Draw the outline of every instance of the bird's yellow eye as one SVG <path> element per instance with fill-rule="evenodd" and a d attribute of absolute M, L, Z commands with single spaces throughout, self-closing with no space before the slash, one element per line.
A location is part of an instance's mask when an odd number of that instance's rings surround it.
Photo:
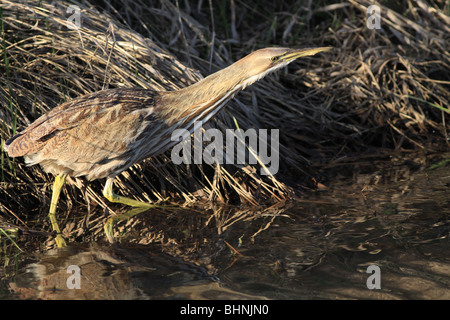
<path fill-rule="evenodd" d="M 274 56 L 269 59 L 273 62 L 277 60 L 278 58 L 278 56 Z"/>

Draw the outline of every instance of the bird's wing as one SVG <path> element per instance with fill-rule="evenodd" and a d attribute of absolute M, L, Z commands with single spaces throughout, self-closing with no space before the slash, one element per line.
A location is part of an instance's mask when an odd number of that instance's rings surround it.
<path fill-rule="evenodd" d="M 113 122 L 115 118 L 121 117 L 125 113 L 129 113 L 139 109 L 152 106 L 154 103 L 155 91 L 146 89 L 134 88 L 115 89 L 105 90 L 85 95 L 66 102 L 56 107 L 40 117 L 22 132 L 18 134 L 6 141 L 5 145 L 10 156 L 16 157 L 34 153 L 40 150 L 46 140 L 59 131 L 63 131 L 81 125 L 87 121 L 94 123 L 104 115 L 109 112 L 109 121 Z M 116 112 L 110 112 L 113 107 Z"/>

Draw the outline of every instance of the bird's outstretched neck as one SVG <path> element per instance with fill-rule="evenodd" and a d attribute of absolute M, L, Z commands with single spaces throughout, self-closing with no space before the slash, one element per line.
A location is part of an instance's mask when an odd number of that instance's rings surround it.
<path fill-rule="evenodd" d="M 195 121 L 203 120 L 206 121 L 219 111 L 238 91 L 242 90 L 270 73 L 287 65 L 296 59 L 300 57 L 311 55 L 331 49 L 330 47 L 322 47 L 318 48 L 299 49 L 279 48 L 267 48 L 258 50 L 250 54 L 227 67 L 209 76 L 190 86 L 176 91 L 161 93 L 162 105 L 171 107 L 164 110 L 159 110 L 169 127 L 178 123 L 185 128 Z"/>
<path fill-rule="evenodd" d="M 239 91 L 244 88 L 240 86 L 241 79 L 233 75 L 239 70 L 235 64 L 214 73 L 194 84 L 188 87 L 176 91 L 168 92 L 164 92 L 161 97 L 165 103 L 163 104 L 174 106 L 168 110 L 160 110 L 167 116 L 166 120 L 170 120 L 169 125 L 173 125 L 177 121 L 184 119 L 189 121 L 196 120 L 205 120 L 206 115 L 208 119 L 217 112 Z"/>

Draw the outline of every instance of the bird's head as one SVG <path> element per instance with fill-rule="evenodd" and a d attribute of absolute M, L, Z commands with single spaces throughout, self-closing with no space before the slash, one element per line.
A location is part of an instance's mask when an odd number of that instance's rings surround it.
<path fill-rule="evenodd" d="M 266 48 L 255 51 L 238 61 L 233 65 L 239 72 L 244 88 L 267 75 L 268 74 L 285 66 L 297 59 L 301 57 L 313 55 L 317 53 L 330 50 L 332 47 L 324 47 L 300 49 L 274 47 L 272 48 Z"/>

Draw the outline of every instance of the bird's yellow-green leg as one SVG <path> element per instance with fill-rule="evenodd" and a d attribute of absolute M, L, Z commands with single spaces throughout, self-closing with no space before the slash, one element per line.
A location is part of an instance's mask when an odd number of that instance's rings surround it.
<path fill-rule="evenodd" d="M 53 231 L 57 233 L 55 240 L 58 247 L 63 247 L 67 245 L 64 239 L 61 234 L 61 232 L 56 219 L 56 210 L 59 197 L 62 188 L 65 182 L 67 175 L 68 174 L 65 172 L 55 177 L 55 182 L 54 180 L 53 186 L 51 202 L 50 208 L 48 216 L 52 226 Z"/>
<path fill-rule="evenodd" d="M 113 178 L 108 178 L 104 187 L 103 192 L 104 197 L 111 201 L 111 202 L 120 203 L 131 206 L 135 208 L 127 212 L 117 216 L 114 216 L 108 219 L 104 226 L 104 230 L 107 238 L 110 243 L 114 242 L 113 232 L 113 228 L 114 224 L 120 221 L 127 220 L 135 215 L 145 211 L 151 208 L 158 207 L 163 207 L 158 205 L 148 203 L 132 199 L 122 196 L 115 194 L 112 189 L 113 185 Z"/>
<path fill-rule="evenodd" d="M 140 201 L 129 198 L 115 194 L 112 189 L 113 185 L 113 178 L 108 178 L 104 187 L 103 192 L 104 197 L 108 199 L 111 202 L 117 203 L 121 203 L 129 206 L 143 208 L 150 208 L 155 207 L 155 205 Z"/>

